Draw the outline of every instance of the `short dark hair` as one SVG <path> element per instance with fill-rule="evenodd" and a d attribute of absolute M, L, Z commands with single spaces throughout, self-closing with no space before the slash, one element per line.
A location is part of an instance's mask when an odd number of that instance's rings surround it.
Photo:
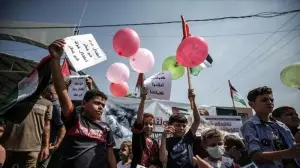
<path fill-rule="evenodd" d="M 170 125 L 175 122 L 182 123 L 188 123 L 187 118 L 182 114 L 174 114 L 170 116 L 169 119 L 168 124 L 170 124 Z"/>
<path fill-rule="evenodd" d="M 104 93 L 100 91 L 95 89 L 90 89 L 92 90 L 88 90 L 85 94 L 83 99 L 84 101 L 88 101 L 98 96 L 106 100 L 108 99 L 107 95 Z"/>
<path fill-rule="evenodd" d="M 283 106 L 276 108 L 272 113 L 272 117 L 276 118 L 280 118 L 286 111 L 286 110 L 290 109 L 295 110 L 293 107 L 289 106 Z"/>
<path fill-rule="evenodd" d="M 248 101 L 254 102 L 258 96 L 266 94 L 272 94 L 272 89 L 266 86 L 262 86 L 264 87 L 259 87 L 254 89 L 249 92 L 247 97 Z"/>
<path fill-rule="evenodd" d="M 241 150 L 246 150 L 246 147 L 244 143 L 241 138 L 238 137 L 234 135 L 226 135 L 224 138 L 224 145 L 226 150 L 230 150 L 234 145 L 236 148 L 236 149 Z"/>
<path fill-rule="evenodd" d="M 143 116 L 143 118 L 149 118 L 147 117 L 154 118 L 154 115 L 153 115 L 149 113 L 144 113 Z"/>
<path fill-rule="evenodd" d="M 211 128 L 213 129 L 210 129 L 206 131 L 204 131 L 204 133 L 200 136 L 202 136 L 202 140 L 204 144 L 207 140 L 208 139 L 217 137 L 221 137 L 222 139 L 223 135 L 222 132 L 219 130 L 215 128 Z"/>

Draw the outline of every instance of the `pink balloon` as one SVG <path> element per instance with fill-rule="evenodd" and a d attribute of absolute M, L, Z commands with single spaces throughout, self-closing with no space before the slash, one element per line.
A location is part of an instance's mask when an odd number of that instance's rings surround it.
<path fill-rule="evenodd" d="M 201 37 L 197 36 L 190 36 L 181 42 L 177 49 L 176 55 L 176 59 L 180 66 L 181 65 L 187 67 L 194 67 L 200 65 L 206 58 L 208 54 L 208 45 L 205 40 Z"/>
<path fill-rule="evenodd" d="M 154 63 L 154 57 L 152 53 L 152 52 L 147 49 L 143 48 L 139 48 L 139 50 L 131 57 L 130 58 L 130 64 L 133 70 L 134 70 L 139 73 L 143 73 L 147 72 L 153 67 Z"/>
<path fill-rule="evenodd" d="M 140 46 L 140 39 L 137 33 L 133 29 L 127 28 L 123 28 L 116 32 L 116 33 L 113 38 L 113 45 L 114 49 L 118 55 L 126 57 L 129 57 L 135 54 L 139 48 Z"/>
<path fill-rule="evenodd" d="M 120 83 L 128 80 L 130 74 L 129 69 L 125 64 L 121 63 L 115 63 L 113 64 L 109 67 L 107 71 L 106 76 L 109 81 L 113 83 Z"/>
<path fill-rule="evenodd" d="M 113 83 L 111 83 L 110 86 L 110 90 L 113 95 L 117 97 L 122 97 L 126 96 L 126 95 L 128 92 L 128 88 L 129 88 L 127 83 L 125 82 L 121 82 L 123 83 L 117 83 L 119 84 Z"/>

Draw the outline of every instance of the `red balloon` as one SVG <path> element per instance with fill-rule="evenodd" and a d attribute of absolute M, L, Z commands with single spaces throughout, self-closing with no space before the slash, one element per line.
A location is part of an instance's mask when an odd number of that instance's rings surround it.
<path fill-rule="evenodd" d="M 117 97 L 122 97 L 126 96 L 126 95 L 128 92 L 129 87 L 127 83 L 125 82 L 121 82 L 123 83 L 117 83 L 119 84 L 113 83 L 111 83 L 110 86 L 110 90 L 113 95 Z"/>
<path fill-rule="evenodd" d="M 180 66 L 181 65 L 187 67 L 194 67 L 200 65 L 206 58 L 208 54 L 208 45 L 205 40 L 201 37 L 197 36 L 191 36 L 189 37 L 188 37 L 180 43 L 177 49 L 176 56 L 176 60 Z"/>
<path fill-rule="evenodd" d="M 137 33 L 133 29 L 127 28 L 122 28 L 114 35 L 113 40 L 113 45 L 114 49 L 118 55 L 126 57 L 129 57 L 133 55 L 137 52 L 140 47 L 140 39 Z"/>

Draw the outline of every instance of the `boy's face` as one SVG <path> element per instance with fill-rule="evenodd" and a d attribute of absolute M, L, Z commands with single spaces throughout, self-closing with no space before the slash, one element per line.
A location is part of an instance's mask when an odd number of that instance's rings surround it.
<path fill-rule="evenodd" d="M 224 145 L 223 138 L 221 137 L 211 137 L 213 138 L 208 138 L 205 140 L 205 144 L 204 144 L 206 148 L 209 147 L 221 146 Z"/>
<path fill-rule="evenodd" d="M 185 127 L 186 129 L 187 124 L 185 123 L 175 122 L 171 124 L 174 128 L 175 130 L 174 136 L 177 137 L 181 137 L 185 134 L 186 130 Z"/>
<path fill-rule="evenodd" d="M 144 117 L 143 121 L 144 127 L 144 131 L 146 135 L 151 135 L 153 131 L 154 127 L 154 118 L 152 117 Z"/>
<path fill-rule="evenodd" d="M 97 96 L 93 98 L 88 101 L 83 101 L 84 111 L 87 115 L 88 115 L 93 119 L 97 120 L 100 119 L 102 114 L 104 110 L 106 100 L 103 98 L 99 96 Z"/>
<path fill-rule="evenodd" d="M 274 107 L 273 101 L 274 103 L 273 95 L 271 94 L 263 94 L 265 95 L 261 95 L 257 96 L 257 97 L 254 102 L 249 102 L 249 105 L 254 109 L 256 113 L 267 114 L 273 113 L 272 112 Z"/>
<path fill-rule="evenodd" d="M 282 122 L 288 126 L 289 127 L 293 128 L 298 127 L 300 123 L 300 119 L 299 119 L 298 115 L 294 109 L 286 109 L 284 113 L 282 114 L 280 118 L 275 118 L 278 120 Z"/>

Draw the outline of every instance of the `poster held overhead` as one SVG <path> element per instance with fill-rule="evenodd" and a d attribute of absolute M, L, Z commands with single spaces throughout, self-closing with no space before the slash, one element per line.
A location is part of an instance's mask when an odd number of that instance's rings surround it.
<path fill-rule="evenodd" d="M 156 74 L 148 78 L 144 81 L 144 86 L 146 86 L 148 90 L 148 96 L 149 98 L 158 99 L 169 100 L 170 98 L 171 92 L 171 88 L 172 80 L 171 75 L 169 71 L 165 71 Z"/>
<path fill-rule="evenodd" d="M 99 46 L 92 34 L 86 34 L 82 35 L 78 35 L 65 38 L 66 45 L 64 47 L 64 51 L 65 51 L 70 62 L 76 71 L 80 71 L 89 67 L 93 66 L 106 60 L 107 60 L 106 54 L 105 54 Z"/>

